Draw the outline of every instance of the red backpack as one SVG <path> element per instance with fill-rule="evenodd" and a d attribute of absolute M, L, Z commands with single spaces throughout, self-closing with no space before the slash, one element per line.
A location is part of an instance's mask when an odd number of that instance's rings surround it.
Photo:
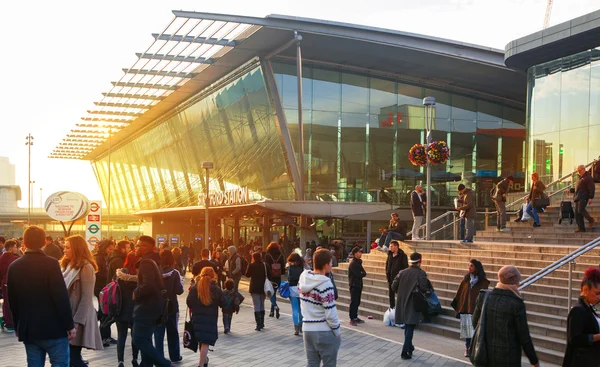
<path fill-rule="evenodd" d="M 106 285 L 102 290 L 99 297 L 100 302 L 99 306 L 104 314 L 115 317 L 120 314 L 121 304 L 121 293 L 119 285 L 117 280 L 114 280 Z"/>

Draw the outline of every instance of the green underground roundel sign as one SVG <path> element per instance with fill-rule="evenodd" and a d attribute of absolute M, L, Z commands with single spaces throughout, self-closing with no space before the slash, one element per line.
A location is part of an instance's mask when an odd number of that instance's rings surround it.
<path fill-rule="evenodd" d="M 93 234 L 96 234 L 100 229 L 98 225 L 96 224 L 92 224 L 88 227 L 88 231 Z"/>

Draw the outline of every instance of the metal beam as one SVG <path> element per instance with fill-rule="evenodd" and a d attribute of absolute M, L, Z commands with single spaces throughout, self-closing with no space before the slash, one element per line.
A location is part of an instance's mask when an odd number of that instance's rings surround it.
<path fill-rule="evenodd" d="M 105 140 L 104 139 L 100 140 L 96 140 L 80 139 L 68 139 L 67 138 L 63 139 L 64 142 L 68 142 L 87 143 L 101 143 Z"/>
<path fill-rule="evenodd" d="M 70 131 L 74 133 L 89 134 L 94 134 L 105 135 L 106 133 L 107 132 L 96 130 L 83 130 L 73 129 Z"/>
<path fill-rule="evenodd" d="M 94 102 L 95 105 L 100 106 L 108 107 L 125 108 L 150 109 L 149 108 L 153 106 L 151 105 L 134 104 L 128 103 L 123 103 L 103 102 Z"/>
<path fill-rule="evenodd" d="M 85 121 L 100 122 L 120 123 L 126 123 L 124 124 L 130 123 L 134 120 L 130 119 L 125 119 L 105 118 L 85 117 L 81 117 L 81 120 Z"/>
<path fill-rule="evenodd" d="M 141 83 L 119 82 L 110 82 L 116 87 L 124 87 L 139 88 L 143 88 L 161 90 L 176 90 L 179 88 L 175 85 L 153 84 Z"/>
<path fill-rule="evenodd" d="M 178 55 L 153 54 L 149 53 L 136 53 L 136 56 L 141 59 L 148 59 L 166 61 L 172 61 L 194 63 L 210 64 L 214 61 L 211 58 L 207 59 L 202 57 L 198 57 Z"/>
<path fill-rule="evenodd" d="M 143 114 L 140 112 L 127 112 L 109 111 L 91 110 L 87 110 L 87 113 L 93 115 L 107 115 L 126 116 L 137 117 L 141 115 Z"/>
<path fill-rule="evenodd" d="M 108 93 L 104 92 L 106 93 L 102 93 L 105 97 L 124 98 L 138 99 L 145 100 L 154 100 L 159 101 L 165 98 L 165 96 L 159 96 L 145 95 L 137 94 L 115 93 Z"/>
<path fill-rule="evenodd" d="M 104 124 L 100 125 L 96 124 L 76 124 L 77 127 L 97 128 L 102 129 L 118 129 L 123 128 L 123 125 L 110 125 Z"/>
<path fill-rule="evenodd" d="M 127 74 L 151 75 L 156 76 L 176 77 L 181 78 L 186 78 L 190 79 L 195 77 L 200 73 L 189 73 L 179 72 L 167 71 L 155 70 L 135 69 L 131 69 L 123 68 L 122 70 Z"/>
<path fill-rule="evenodd" d="M 268 53 L 265 57 L 267 60 L 279 54 L 285 50 L 293 45 L 294 45 L 301 40 L 302 40 L 302 36 L 296 33 L 295 33 L 293 38 L 291 40 L 284 44 L 280 46 L 276 49 Z"/>
<path fill-rule="evenodd" d="M 213 45 L 228 46 L 233 47 L 238 46 L 239 42 L 235 40 L 212 38 L 201 37 L 187 36 L 177 35 L 161 34 L 153 33 L 152 35 L 156 40 L 173 41 L 178 42 L 197 43 Z"/>
<path fill-rule="evenodd" d="M 67 138 L 80 139 L 99 139 L 103 140 L 106 139 L 106 138 L 102 136 L 92 135 L 85 135 L 71 134 L 67 134 Z M 64 139 L 62 140 L 66 140 L 68 139 Z"/>

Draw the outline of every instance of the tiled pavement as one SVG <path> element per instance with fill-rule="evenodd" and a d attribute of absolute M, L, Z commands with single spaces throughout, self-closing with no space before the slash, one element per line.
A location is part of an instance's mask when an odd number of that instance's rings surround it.
<path fill-rule="evenodd" d="M 254 331 L 254 321 L 250 297 L 247 297 L 239 315 L 234 315 L 232 329 L 232 333 L 228 335 L 222 334 L 222 325 L 219 319 L 219 337 L 213 352 L 209 352 L 210 366 L 244 367 L 249 366 L 306 366 L 302 338 L 293 335 L 293 325 L 291 321 L 289 304 L 281 304 L 282 314 L 279 320 L 267 317 L 265 330 L 258 332 Z M 462 353 L 460 340 L 453 343 L 434 335 L 417 331 L 415 335 L 416 350 L 412 360 L 404 361 L 400 358 L 402 335 L 400 329 L 386 327 L 379 321 L 367 320 L 367 323 L 356 328 L 343 327 L 341 347 L 338 356 L 338 366 L 358 367 L 363 366 L 379 366 L 383 367 L 400 366 L 413 367 L 470 366 L 465 358 L 456 355 Z M 14 367 L 27 366 L 24 348 L 12 334 L 2 333 L 0 337 L 0 367 Z M 83 351 L 84 359 L 89 359 L 91 367 L 117 366 L 116 345 L 100 351 Z M 176 365 L 186 367 L 195 367 L 198 363 L 198 355 L 186 349 L 182 350 L 183 361 Z M 131 366 L 130 339 L 125 354 L 126 366 Z M 186 292 L 180 297 L 181 315 L 185 304 Z M 440 354 L 440 350 L 453 351 L 453 357 Z M 183 317 L 180 317 L 180 330 L 183 330 Z M 346 314 L 340 314 L 342 321 L 346 318 Z M 115 328 L 112 335 L 116 337 Z"/>

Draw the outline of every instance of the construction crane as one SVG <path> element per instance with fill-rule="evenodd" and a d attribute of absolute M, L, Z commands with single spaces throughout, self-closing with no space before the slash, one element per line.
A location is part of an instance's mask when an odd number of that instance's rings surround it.
<path fill-rule="evenodd" d="M 552 8 L 553 4 L 553 0 L 548 0 L 545 16 L 544 22 L 543 29 L 546 29 L 549 25 L 550 20 L 551 16 Z"/>

